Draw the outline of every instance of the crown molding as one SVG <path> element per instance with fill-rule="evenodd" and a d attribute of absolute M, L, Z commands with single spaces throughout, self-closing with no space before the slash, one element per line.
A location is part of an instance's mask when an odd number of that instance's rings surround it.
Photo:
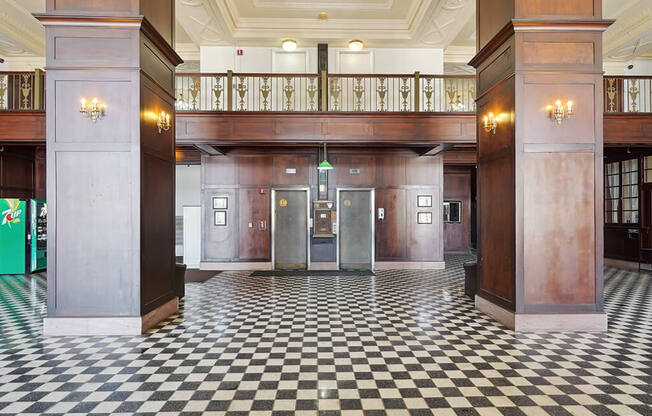
<path fill-rule="evenodd" d="M 377 0 L 373 3 L 348 1 L 336 2 L 329 2 L 327 9 L 353 10 L 391 10 L 395 1 L 406 1 L 404 0 Z M 286 1 L 284 2 L 276 0 L 253 0 L 254 7 L 263 8 L 283 9 L 288 8 L 300 9 L 321 10 L 324 6 L 323 1 Z"/>

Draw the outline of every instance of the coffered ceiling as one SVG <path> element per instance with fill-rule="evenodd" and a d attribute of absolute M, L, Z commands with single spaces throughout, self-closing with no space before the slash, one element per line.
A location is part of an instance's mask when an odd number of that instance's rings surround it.
<path fill-rule="evenodd" d="M 475 0 L 340 0 L 320 1 L 298 0 L 177 0 L 177 16 L 180 24 L 195 44 L 202 45 L 208 44 L 267 45 L 279 45 L 281 40 L 288 37 L 296 39 L 300 46 L 312 46 L 319 42 L 327 42 L 332 45 L 345 46 L 350 39 L 362 39 L 368 47 L 446 47 L 457 37 L 460 31 L 472 18 L 475 7 Z M 319 18 L 323 12 L 327 18 Z"/>
<path fill-rule="evenodd" d="M 475 52 L 475 0 L 224 0 L 176 0 L 177 26 L 176 48 L 183 57 L 190 60 L 198 59 L 198 48 L 202 45 L 238 45 L 279 46 L 282 39 L 290 37 L 296 39 L 300 46 L 313 46 L 319 42 L 326 42 L 333 46 L 344 47 L 350 39 L 362 39 L 367 47 L 429 47 L 446 48 L 446 62 L 461 67 Z M 618 20 L 604 35 L 604 53 L 606 61 L 624 62 L 637 58 L 652 58 L 652 0 L 603 0 L 604 17 Z M 44 12 L 45 0 L 0 0 L 0 57 L 24 59 L 44 57 L 44 29 L 31 13 Z M 319 18 L 321 13 L 327 14 L 325 19 Z"/>

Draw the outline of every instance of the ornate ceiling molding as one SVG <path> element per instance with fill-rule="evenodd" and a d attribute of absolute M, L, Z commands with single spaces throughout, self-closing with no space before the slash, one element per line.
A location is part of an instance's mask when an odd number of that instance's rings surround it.
<path fill-rule="evenodd" d="M 44 56 L 45 52 L 45 32 L 43 26 L 33 17 L 29 11 L 22 7 L 14 0 L 0 0 L 0 38 L 2 41 L 0 44 L 0 54 L 7 56 L 19 56 L 23 55 L 32 56 Z"/>
<path fill-rule="evenodd" d="M 619 15 L 615 23 L 605 32 L 603 40 L 603 46 L 604 54 L 607 59 L 623 61 L 633 59 L 639 56 L 645 55 L 652 51 L 652 4 L 644 8 L 638 7 L 644 2 L 639 2 L 629 9 Z"/>
<path fill-rule="evenodd" d="M 231 35 L 231 31 L 219 10 L 214 0 L 178 0 L 176 4 L 176 13 L 177 21 L 196 45 L 209 45 L 230 44 L 232 39 Z"/>

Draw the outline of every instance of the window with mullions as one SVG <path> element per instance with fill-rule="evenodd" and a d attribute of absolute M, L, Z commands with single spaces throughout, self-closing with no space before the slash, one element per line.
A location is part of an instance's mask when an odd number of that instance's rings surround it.
<path fill-rule="evenodd" d="M 644 170 L 643 181 L 646 183 L 652 183 L 652 156 L 645 156 L 644 163 Z"/>
<path fill-rule="evenodd" d="M 605 223 L 618 223 L 618 216 L 620 197 L 620 162 L 614 162 L 605 164 Z"/>
<path fill-rule="evenodd" d="M 631 159 L 621 162 L 622 203 L 622 218 L 621 222 L 627 224 L 635 224 L 639 222 L 638 217 L 639 217 L 638 204 L 639 200 L 638 195 L 638 159 Z"/>

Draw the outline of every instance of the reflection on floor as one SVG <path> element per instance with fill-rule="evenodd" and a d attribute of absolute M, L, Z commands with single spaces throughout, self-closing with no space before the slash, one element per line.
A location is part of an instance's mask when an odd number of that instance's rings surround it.
<path fill-rule="evenodd" d="M 43 277 L 0 277 L 2 343 L 0 347 L 0 414 L 122 414 L 311 415 L 574 415 L 652 415 L 652 277 L 612 268 L 606 269 L 605 299 L 611 325 L 608 334 L 542 334 L 516 335 L 473 309 L 473 303 L 463 295 L 461 263 L 469 257 L 448 257 L 446 271 L 379 271 L 375 277 L 251 277 L 245 272 L 226 272 L 202 284 L 187 284 L 184 311 L 142 337 L 42 338 L 39 334 L 45 294 Z"/>

